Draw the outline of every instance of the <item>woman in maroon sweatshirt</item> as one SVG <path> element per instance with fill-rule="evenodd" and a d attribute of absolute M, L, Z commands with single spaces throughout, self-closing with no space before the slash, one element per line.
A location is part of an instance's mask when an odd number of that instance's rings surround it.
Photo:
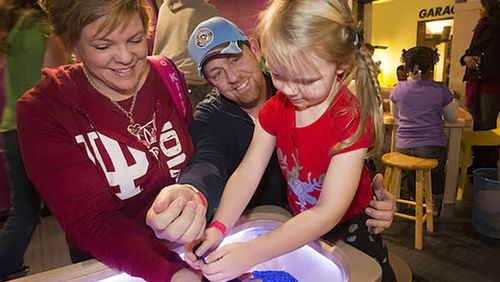
<path fill-rule="evenodd" d="M 21 150 L 28 175 L 66 233 L 71 245 L 112 267 L 150 281 L 200 281 L 200 277 L 189 270 L 182 260 L 162 243 L 145 223 L 145 214 L 161 188 L 174 183 L 181 169 L 185 167 L 193 149 L 187 128 L 192 112 L 182 114 L 175 106 L 170 89 L 186 89 L 183 76 L 167 76 L 172 80 L 166 83 L 147 57 L 147 39 L 150 23 L 150 12 L 146 0 L 39 0 L 40 4 L 47 12 L 56 34 L 60 35 L 68 50 L 75 50 L 82 63 L 44 70 L 44 78 L 17 102 L 17 120 Z M 189 203 L 195 209 L 204 208 L 198 203 Z M 175 88 L 169 87 L 168 83 L 174 83 Z"/>

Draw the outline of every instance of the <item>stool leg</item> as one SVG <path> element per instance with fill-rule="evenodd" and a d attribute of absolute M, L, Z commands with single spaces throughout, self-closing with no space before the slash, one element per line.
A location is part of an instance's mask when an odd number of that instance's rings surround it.
<path fill-rule="evenodd" d="M 426 218 L 426 225 L 427 231 L 432 232 L 433 232 L 433 213 L 432 192 L 432 186 L 431 171 L 429 170 L 425 170 L 424 173 L 424 181 L 425 193 L 426 213 L 427 217 Z"/>
<path fill-rule="evenodd" d="M 401 198 L 400 197 L 401 176 L 401 169 L 397 167 L 394 167 L 392 170 L 392 191 L 390 191 L 395 197 L 397 199 Z"/>
<path fill-rule="evenodd" d="M 462 148 L 463 148 L 462 152 L 461 161 L 461 169 L 457 193 L 456 200 L 461 201 L 462 199 L 463 192 L 467 181 L 467 172 L 468 168 L 471 164 L 471 146 L 467 145 L 466 145 L 462 143 Z"/>
<path fill-rule="evenodd" d="M 422 212 L 423 206 L 423 195 L 424 179 L 422 170 L 416 170 L 416 199 L 415 212 L 416 210 L 415 229 L 415 249 L 422 249 L 422 244 L 423 244 L 422 240 L 423 210 Z"/>
<path fill-rule="evenodd" d="M 392 167 L 391 167 L 387 165 L 385 169 L 384 175 L 384 179 L 383 183 L 385 190 L 386 188 L 388 192 L 392 194 L 392 180 L 391 182 L 392 176 Z"/>

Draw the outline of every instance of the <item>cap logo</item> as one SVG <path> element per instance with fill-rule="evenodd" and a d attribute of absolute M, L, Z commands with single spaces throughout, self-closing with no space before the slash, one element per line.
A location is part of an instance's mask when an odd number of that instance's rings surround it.
<path fill-rule="evenodd" d="M 197 47 L 202 48 L 203 48 L 210 44 L 213 40 L 213 31 L 207 28 L 201 28 L 196 34 L 196 43 Z"/>

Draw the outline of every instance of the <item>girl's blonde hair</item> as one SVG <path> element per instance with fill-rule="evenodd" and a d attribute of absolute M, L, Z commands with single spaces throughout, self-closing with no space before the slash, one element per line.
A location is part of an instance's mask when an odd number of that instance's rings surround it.
<path fill-rule="evenodd" d="M 346 0 L 273 0 L 264 12 L 260 16 L 260 22 L 258 28 L 263 53 L 267 58 L 277 62 L 284 68 L 288 70 L 294 70 L 293 62 L 297 60 L 307 64 L 307 56 L 311 51 L 323 59 L 340 67 L 347 66 L 342 82 L 347 86 L 354 78 L 356 82 L 356 96 L 359 103 L 360 111 L 353 111 L 349 109 L 346 113 L 360 114 L 360 123 L 354 134 L 344 141 L 337 144 L 332 148 L 333 152 L 341 150 L 350 146 L 356 142 L 364 132 L 367 122 L 373 122 L 373 143 L 368 153 L 369 156 L 375 155 L 382 147 L 383 135 L 383 114 L 376 68 L 367 50 L 363 47 L 361 27 L 356 25 L 352 17 L 351 10 Z"/>
<path fill-rule="evenodd" d="M 133 13 L 139 13 L 146 35 L 149 36 L 151 29 L 151 9 L 146 0 L 84 0 L 38 0 L 39 5 L 46 11 L 56 34 L 60 36 L 67 50 L 73 50 L 80 36 L 81 30 L 87 25 L 102 17 L 106 17 L 99 29 L 97 30 L 96 35 L 102 34 L 105 35 L 113 31 L 118 27 L 128 21 Z"/>

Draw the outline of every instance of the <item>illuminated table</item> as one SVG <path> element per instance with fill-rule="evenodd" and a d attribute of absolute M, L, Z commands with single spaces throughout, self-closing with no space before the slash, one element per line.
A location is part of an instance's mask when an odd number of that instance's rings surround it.
<path fill-rule="evenodd" d="M 343 242 L 337 242 L 332 245 L 321 240 L 317 240 L 297 250 L 255 266 L 249 271 L 274 270 L 283 270 L 288 272 L 301 282 L 329 281 L 333 282 L 340 281 L 364 282 L 369 281 L 381 281 L 381 268 L 374 259 Z M 138 282 L 143 280 L 114 270 L 95 260 L 91 260 L 83 262 L 22 278 L 16 281 L 75 281 Z M 245 241 L 265 233 L 277 227 L 290 218 L 289 214 L 281 208 L 273 206 L 263 206 L 255 209 L 241 217 L 235 228 L 229 231 L 222 244 L 240 241 Z M 173 250 L 182 253 L 182 247 L 178 247 Z"/>
<path fill-rule="evenodd" d="M 462 134 L 462 130 L 472 130 L 473 121 L 470 113 L 464 109 L 460 107 L 458 119 L 455 123 L 447 122 L 446 121 L 444 126 L 448 134 L 448 151 L 446 168 L 445 185 L 441 215 L 445 217 L 449 217 L 453 216 L 453 210 L 455 202 L 457 190 L 459 165 L 460 149 L 460 143 Z M 398 120 L 392 116 L 391 112 L 384 112 L 384 124 L 389 126 L 391 137 L 391 143 L 390 145 L 391 151 L 395 151 L 396 141 L 396 135 Z"/>

